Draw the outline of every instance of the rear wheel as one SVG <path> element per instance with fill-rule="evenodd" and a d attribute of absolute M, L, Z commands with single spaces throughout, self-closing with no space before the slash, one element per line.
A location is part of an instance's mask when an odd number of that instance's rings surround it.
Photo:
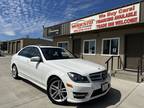
<path fill-rule="evenodd" d="M 51 101 L 56 104 L 66 104 L 67 100 L 67 92 L 63 82 L 61 82 L 63 81 L 58 78 L 52 78 L 49 82 L 48 86 L 47 91 L 48 96 Z"/>
<path fill-rule="evenodd" d="M 18 75 L 18 71 L 16 65 L 13 65 L 12 68 L 12 73 L 11 71 L 12 76 L 14 79 L 18 79 L 19 78 Z"/>

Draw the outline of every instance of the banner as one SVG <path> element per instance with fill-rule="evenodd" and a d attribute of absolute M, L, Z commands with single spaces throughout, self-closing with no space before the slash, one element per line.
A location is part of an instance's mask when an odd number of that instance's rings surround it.
<path fill-rule="evenodd" d="M 70 33 L 76 33 L 88 31 L 93 30 L 104 29 L 104 28 L 120 26 L 125 25 L 137 23 L 139 23 L 140 15 L 140 4 L 138 4 L 140 3 L 124 7 L 110 11 L 99 14 L 89 17 L 74 21 L 70 23 Z"/>
<path fill-rule="evenodd" d="M 140 11 L 140 4 L 134 4 L 136 5 L 132 5 L 118 9 L 107 12 L 100 14 L 96 15 L 95 22 L 96 20 L 96 29 L 101 29 L 105 28 L 118 26 L 131 24 L 135 23 L 139 23 Z"/>

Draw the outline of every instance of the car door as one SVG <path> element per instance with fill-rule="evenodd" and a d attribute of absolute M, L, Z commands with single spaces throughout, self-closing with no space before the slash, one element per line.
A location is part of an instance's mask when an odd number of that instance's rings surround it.
<path fill-rule="evenodd" d="M 18 53 L 18 55 L 16 59 L 16 63 L 19 73 L 20 74 L 27 78 L 31 77 L 30 76 L 29 71 L 30 70 L 29 63 L 31 57 L 31 53 L 29 52 L 33 49 L 31 47 L 27 47 L 25 48 Z"/>
<path fill-rule="evenodd" d="M 42 78 L 41 80 L 42 72 L 41 70 L 43 69 L 41 69 L 42 67 L 43 62 L 34 62 L 30 60 L 29 63 L 29 74 L 32 80 L 37 83 L 42 84 Z M 41 55 L 39 49 L 37 47 L 33 47 L 31 51 L 32 58 L 33 57 L 39 56 L 41 59 Z"/>

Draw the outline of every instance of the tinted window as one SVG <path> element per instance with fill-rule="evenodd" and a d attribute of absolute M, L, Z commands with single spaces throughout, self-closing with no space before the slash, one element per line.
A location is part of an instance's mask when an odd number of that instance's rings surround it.
<path fill-rule="evenodd" d="M 31 56 L 30 52 L 32 49 L 32 47 L 26 47 L 28 48 L 24 48 L 24 49 L 20 51 L 18 55 L 30 58 Z"/>
<path fill-rule="evenodd" d="M 50 60 L 63 59 L 67 59 L 74 58 L 74 57 L 71 53 L 66 50 L 59 48 L 41 48 L 43 54 L 46 60 Z"/>
<path fill-rule="evenodd" d="M 31 51 L 30 50 L 31 54 L 31 57 L 39 56 L 40 58 L 41 55 L 38 49 L 39 48 L 33 47 Z"/>
<path fill-rule="evenodd" d="M 39 51 L 38 48 L 34 47 L 29 47 L 25 48 L 21 51 L 20 51 L 18 55 L 19 55 L 30 58 L 35 56 L 39 56 L 40 57 L 41 56 Z"/>

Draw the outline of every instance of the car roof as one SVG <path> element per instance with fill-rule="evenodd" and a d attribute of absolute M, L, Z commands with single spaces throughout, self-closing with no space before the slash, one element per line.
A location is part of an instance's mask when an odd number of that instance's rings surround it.
<path fill-rule="evenodd" d="M 33 47 L 46 48 L 60 48 L 62 47 L 52 46 L 48 46 L 36 45 L 29 45 L 25 47 Z"/>

